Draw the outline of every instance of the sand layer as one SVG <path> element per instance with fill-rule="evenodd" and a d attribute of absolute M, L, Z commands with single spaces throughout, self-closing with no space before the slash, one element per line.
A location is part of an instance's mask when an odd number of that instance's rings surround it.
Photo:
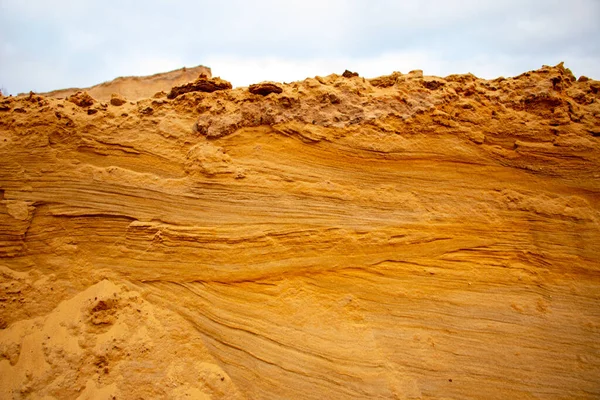
<path fill-rule="evenodd" d="M 372 79 L 335 75 L 296 82 L 215 91 L 183 93 L 169 100 L 166 94 L 140 100 L 120 92 L 120 102 L 81 93 L 68 100 L 36 95 L 0 99 L 0 398 L 15 399 L 234 399 L 559 399 L 600 398 L 600 82 L 576 77 L 560 64 L 506 79 L 483 80 L 468 74 L 432 78 L 417 71 Z"/>

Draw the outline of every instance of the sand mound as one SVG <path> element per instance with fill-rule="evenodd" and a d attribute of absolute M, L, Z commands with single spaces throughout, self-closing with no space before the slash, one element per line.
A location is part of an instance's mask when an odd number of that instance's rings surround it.
<path fill-rule="evenodd" d="M 0 332 L 0 398 L 28 398 L 63 399 L 67 398 L 90 399 L 146 398 L 231 398 L 240 397 L 227 374 L 220 368 L 197 337 L 196 331 L 183 319 L 142 299 L 139 293 L 103 280 L 60 304 L 46 315 L 31 319 L 20 320 Z"/>

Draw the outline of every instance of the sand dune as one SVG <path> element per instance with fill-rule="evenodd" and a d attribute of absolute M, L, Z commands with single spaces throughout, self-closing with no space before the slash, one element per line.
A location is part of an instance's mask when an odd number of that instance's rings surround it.
<path fill-rule="evenodd" d="M 41 96 L 56 98 L 65 98 L 79 91 L 86 91 L 94 98 L 100 101 L 107 102 L 111 99 L 111 95 L 118 94 L 131 101 L 137 101 L 145 98 L 149 98 L 162 91 L 167 92 L 174 86 L 184 84 L 197 78 L 201 73 L 211 77 L 211 69 L 203 66 L 197 66 L 190 68 L 183 68 L 164 73 L 160 73 L 149 76 L 140 76 L 120 77 L 110 81 L 87 88 L 76 88 L 62 89 L 40 94 Z"/>

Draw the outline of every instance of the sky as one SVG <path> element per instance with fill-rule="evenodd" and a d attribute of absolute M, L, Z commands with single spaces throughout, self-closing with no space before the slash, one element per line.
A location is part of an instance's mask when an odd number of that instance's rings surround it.
<path fill-rule="evenodd" d="M 420 69 L 427 75 L 445 76 L 454 73 L 472 73 L 483 78 L 507 77 L 563 61 L 576 74 L 600 80 L 600 0 L 307 0 L 197 0 L 102 0 L 0 0 L 0 89 L 4 93 L 41 92 L 70 87 L 87 87 L 122 76 L 145 75 L 199 65 L 211 67 L 213 75 L 230 81 L 236 87 L 267 80 L 286 82 L 351 70 L 369 77 Z"/>

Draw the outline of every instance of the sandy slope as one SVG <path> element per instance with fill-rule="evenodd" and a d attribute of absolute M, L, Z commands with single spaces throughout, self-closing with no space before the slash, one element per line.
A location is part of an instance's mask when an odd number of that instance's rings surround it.
<path fill-rule="evenodd" d="M 210 355 L 195 331 L 183 319 L 145 301 L 137 293 L 104 279 L 60 304 L 48 314 L 35 318 L 18 321 L 0 332 L 0 340 L 2 353 L 0 383 L 2 398 L 42 397 L 51 398 L 108 399 L 117 398 L 218 398 L 227 393 L 227 399 L 239 395 L 227 375 Z M 4 277 L 20 284 L 33 285 L 42 290 L 48 290 L 48 280 L 34 281 L 4 269 Z M 159 369 L 166 359 L 172 359 L 165 369 Z"/>
<path fill-rule="evenodd" d="M 117 106 L 98 102 L 81 107 L 69 101 L 39 96 L 1 99 L 0 113 L 0 398 L 231 398 L 268 399 L 426 398 L 479 399 L 534 398 L 596 398 L 600 396 L 600 121 L 600 82 L 576 78 L 561 65 L 529 72 L 515 78 L 486 81 L 473 76 L 425 77 L 418 71 L 370 80 L 333 75 L 282 85 L 282 93 L 263 96 L 248 93 L 247 88 L 146 99 Z"/>
<path fill-rule="evenodd" d="M 167 92 L 174 86 L 183 84 L 189 81 L 196 79 L 201 73 L 211 77 L 211 69 L 203 66 L 197 66 L 190 68 L 183 68 L 168 72 L 155 74 L 150 76 L 140 76 L 120 77 L 113 80 L 99 84 L 89 88 L 77 88 L 61 89 L 46 93 L 41 93 L 42 96 L 58 98 L 65 98 L 79 91 L 86 91 L 94 98 L 100 101 L 108 102 L 113 94 L 118 94 L 131 101 L 137 101 L 145 98 L 149 98 L 162 91 Z"/>

